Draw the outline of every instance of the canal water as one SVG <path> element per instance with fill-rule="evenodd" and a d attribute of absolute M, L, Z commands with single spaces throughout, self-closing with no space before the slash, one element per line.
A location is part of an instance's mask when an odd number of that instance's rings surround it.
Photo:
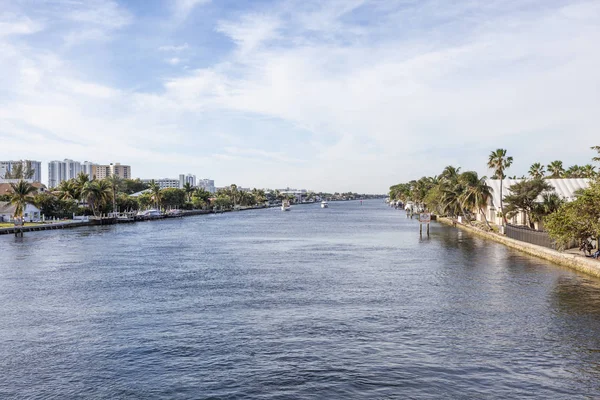
<path fill-rule="evenodd" d="M 0 236 L 0 398 L 120 398 L 305 399 L 362 398 L 600 398 L 600 281 L 519 253 L 452 228 L 433 223 L 430 238 L 419 238 L 417 222 L 377 200 L 364 202 L 338 202 L 323 210 L 317 205 L 294 206 L 291 212 L 269 209 L 113 226 L 30 233 L 23 238 Z"/>

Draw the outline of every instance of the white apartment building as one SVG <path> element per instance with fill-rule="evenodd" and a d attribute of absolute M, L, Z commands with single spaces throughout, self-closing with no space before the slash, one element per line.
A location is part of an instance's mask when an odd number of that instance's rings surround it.
<path fill-rule="evenodd" d="M 202 188 L 207 191 L 211 193 L 215 193 L 216 191 L 214 180 L 208 179 L 199 179 L 197 182 L 197 186 Z"/>
<path fill-rule="evenodd" d="M 85 173 L 89 178 L 90 180 L 94 178 L 96 176 L 97 170 L 96 172 L 96 167 L 99 165 L 93 162 L 85 161 L 81 164 L 81 171 Z"/>
<path fill-rule="evenodd" d="M 0 161 L 0 179 L 4 179 L 6 174 L 12 172 L 13 168 L 18 164 L 22 165 L 23 171 L 32 170 L 34 175 L 27 181 L 34 182 L 41 182 L 41 162 L 33 160 L 19 160 L 15 161 L 11 160 L 9 161 Z"/>
<path fill-rule="evenodd" d="M 180 174 L 179 177 L 179 188 L 183 188 L 186 183 L 190 183 L 191 187 L 196 187 L 196 176 L 191 174 L 183 175 L 185 174 Z"/>
<path fill-rule="evenodd" d="M 154 182 L 158 185 L 160 189 L 173 188 L 180 188 L 180 179 L 162 178 L 160 179 L 142 179 L 143 184 L 144 183 L 149 184 L 154 180 Z"/>
<path fill-rule="evenodd" d="M 48 163 L 48 186 L 51 188 L 57 187 L 62 181 L 68 180 L 76 178 L 78 174 L 82 171 L 81 162 L 75 161 L 68 159 L 61 161 L 52 161 Z"/>

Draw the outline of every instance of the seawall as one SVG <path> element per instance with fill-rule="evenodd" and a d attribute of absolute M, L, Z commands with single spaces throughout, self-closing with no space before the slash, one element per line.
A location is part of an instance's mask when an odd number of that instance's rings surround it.
<path fill-rule="evenodd" d="M 446 218 L 437 218 L 438 222 L 448 225 L 452 225 L 481 237 L 492 240 L 527 254 L 538 257 L 557 264 L 562 265 L 581 272 L 600 278 L 600 261 L 571 254 L 558 252 L 558 251 L 513 239 L 490 232 L 486 232 L 474 227 L 458 223 L 455 224 L 453 220 Z"/>

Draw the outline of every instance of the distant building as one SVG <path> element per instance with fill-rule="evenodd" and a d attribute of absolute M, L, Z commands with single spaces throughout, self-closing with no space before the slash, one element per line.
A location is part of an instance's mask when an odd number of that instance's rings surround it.
<path fill-rule="evenodd" d="M 95 165 L 96 171 L 96 179 L 104 179 L 113 175 L 115 175 L 123 179 L 131 179 L 131 167 L 127 165 L 122 165 L 119 163 L 112 163 L 108 165 Z"/>
<path fill-rule="evenodd" d="M 190 183 L 191 186 L 194 187 L 196 186 L 196 176 L 191 174 L 183 175 L 185 174 L 180 174 L 179 177 L 179 188 L 183 188 L 186 183 Z"/>
<path fill-rule="evenodd" d="M 33 171 L 33 176 L 27 180 L 31 182 L 41 182 L 41 162 L 33 160 L 12 160 L 8 161 L 0 161 L 0 179 L 4 179 L 7 173 L 11 173 L 16 166 L 21 164 L 24 172 L 29 170 Z"/>
<path fill-rule="evenodd" d="M 90 180 L 94 178 L 97 174 L 97 170 L 98 164 L 91 162 L 88 161 L 84 161 L 81 165 L 81 171 L 86 174 L 89 178 Z"/>
<path fill-rule="evenodd" d="M 82 171 L 81 162 L 66 159 L 62 161 L 52 161 L 48 163 L 48 186 L 51 188 L 57 187 L 63 181 L 72 179 L 76 178 L 78 174 Z"/>
<path fill-rule="evenodd" d="M 197 182 L 197 186 L 202 188 L 207 191 L 211 193 L 215 193 L 216 191 L 214 180 L 208 179 L 199 179 Z"/>
<path fill-rule="evenodd" d="M 158 185 L 160 189 L 173 188 L 180 188 L 180 179 L 162 178 L 160 179 L 142 179 L 143 184 L 144 183 L 149 184 L 153 181 Z"/>

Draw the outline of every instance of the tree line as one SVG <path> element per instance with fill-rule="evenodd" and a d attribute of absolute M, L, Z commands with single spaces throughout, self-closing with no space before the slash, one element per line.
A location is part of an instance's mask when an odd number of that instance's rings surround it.
<path fill-rule="evenodd" d="M 500 179 L 500 201 L 498 215 L 504 222 L 522 212 L 528 226 L 533 229 L 536 223 L 542 222 L 545 229 L 561 247 L 574 239 L 579 240 L 598 237 L 600 230 L 600 177 L 593 165 L 587 164 L 582 167 L 575 165 L 565 170 L 561 161 L 553 161 L 547 165 L 547 169 L 540 163 L 534 163 L 529 170 L 529 175 L 510 187 L 509 193 L 503 193 L 502 183 L 507 177 L 506 173 L 513 163 L 513 158 L 508 155 L 506 149 L 499 149 L 490 153 L 487 166 L 493 173 L 491 179 Z M 488 230 L 497 229 L 489 223 L 483 209 L 489 204 L 492 197 L 492 189 L 487 183 L 487 178 L 474 171 L 461 171 L 459 167 L 448 166 L 438 175 L 430 177 L 425 176 L 419 179 L 391 186 L 389 192 L 390 199 L 405 202 L 411 201 L 422 208 L 442 216 L 456 217 L 463 216 L 468 224 L 478 224 L 475 213 L 479 212 L 484 219 L 482 228 Z M 589 187 L 577 192 L 575 200 L 568 202 L 556 194 L 552 185 L 546 180 L 563 178 L 590 178 Z M 592 158 L 592 162 L 600 162 L 600 145 L 592 148 L 598 155 Z"/>

